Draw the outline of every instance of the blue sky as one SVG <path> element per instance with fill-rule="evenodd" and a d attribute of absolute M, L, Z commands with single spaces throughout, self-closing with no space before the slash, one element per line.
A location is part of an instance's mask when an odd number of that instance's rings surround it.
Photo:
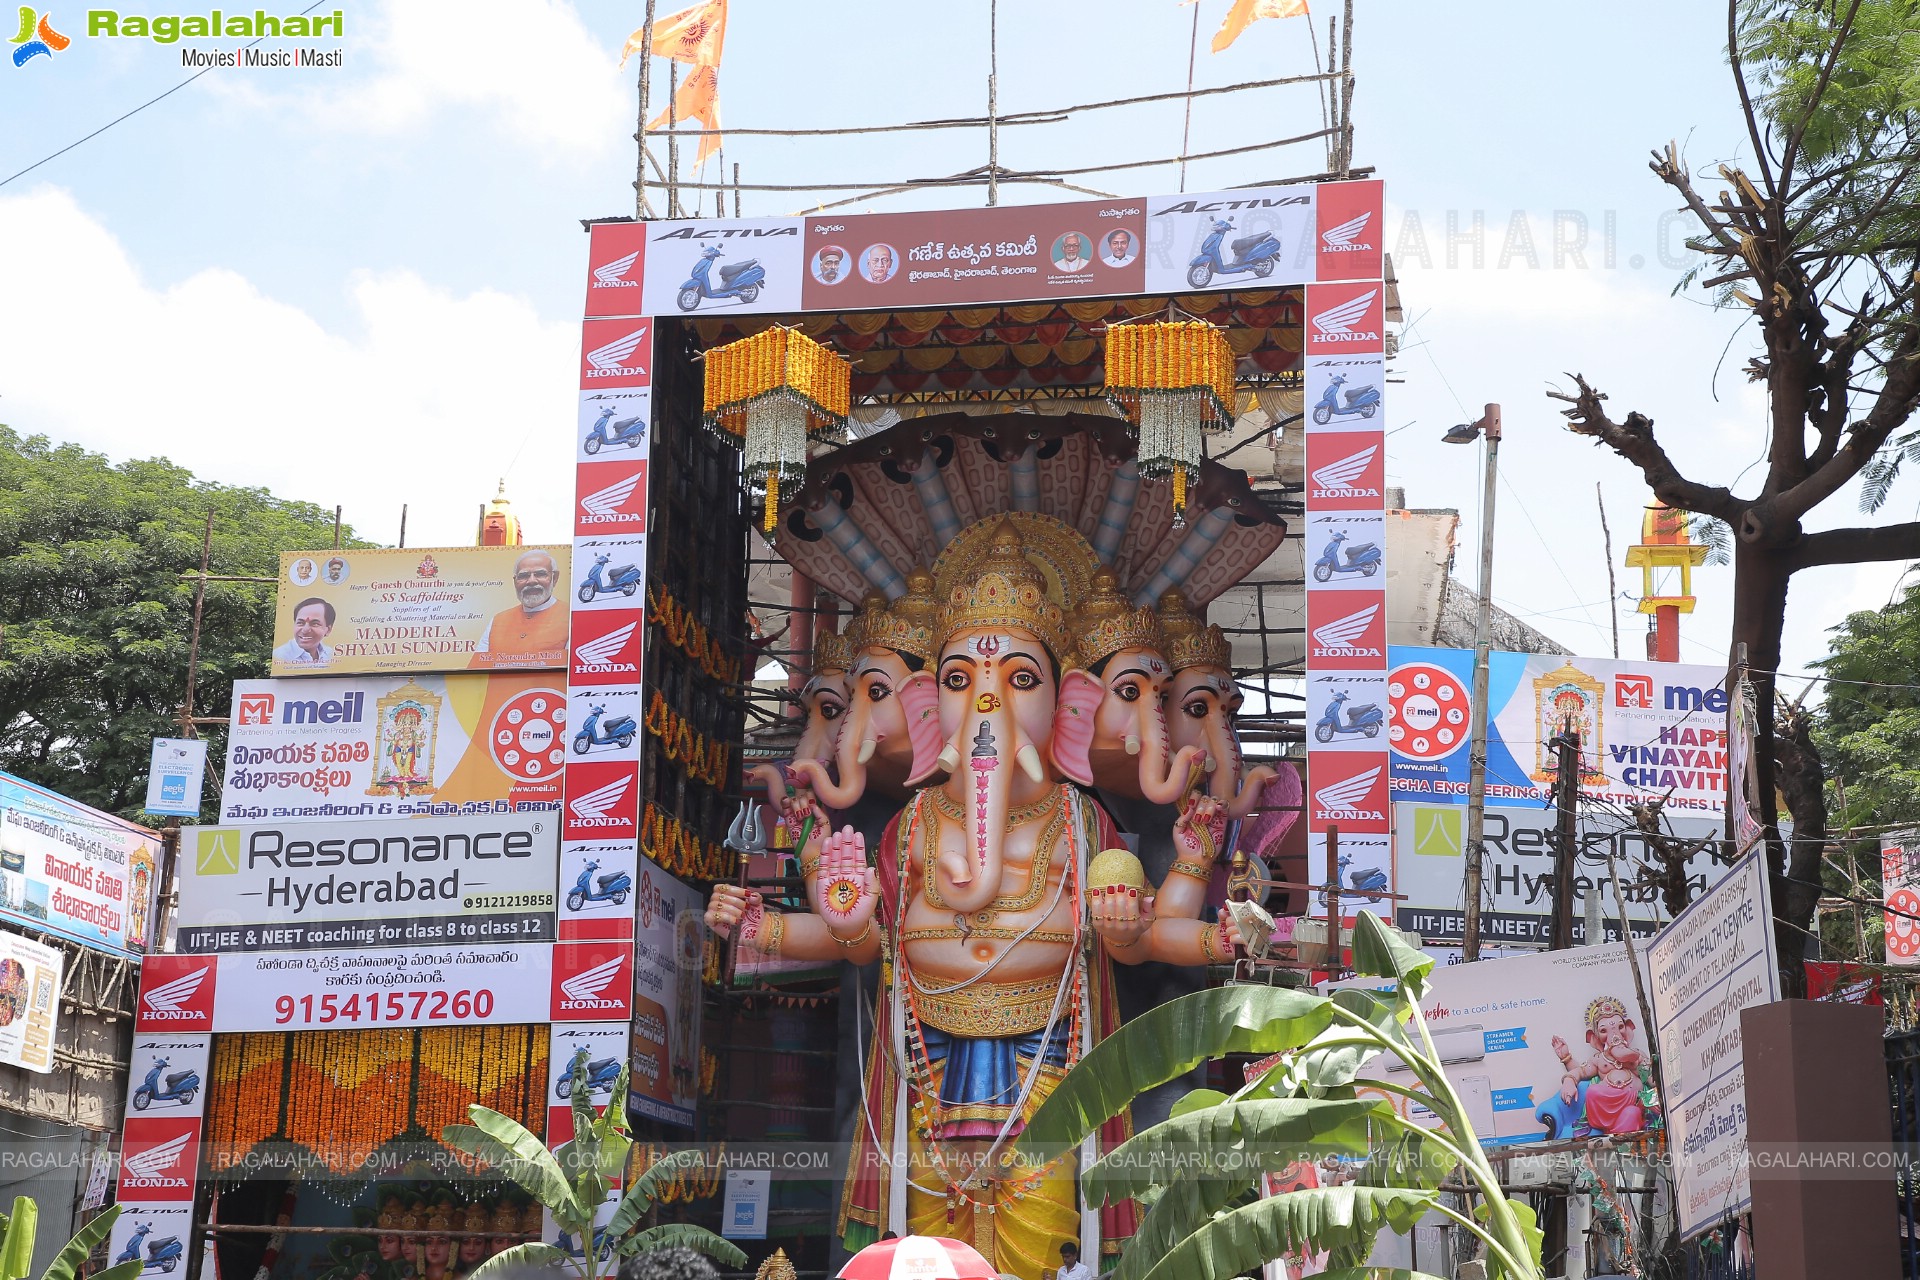
<path fill-rule="evenodd" d="M 599 0 L 345 0 L 344 67 L 294 72 L 217 71 L 0 190 L 0 421 L 120 456 L 164 454 L 208 477 L 344 507 L 364 536 L 390 541 L 409 502 L 409 543 L 469 541 L 474 509 L 503 474 L 536 538 L 562 538 L 585 218 L 632 211 L 634 70 L 615 61 L 643 6 Z M 1649 149 L 1677 138 L 1697 171 L 1745 146 L 1721 54 L 1720 7 L 1627 2 L 1605 7 L 1360 0 L 1355 28 L 1357 159 L 1383 176 L 1410 329 L 1389 403 L 1390 469 L 1413 505 L 1462 509 L 1461 577 L 1473 576 L 1479 465 L 1475 450 L 1438 445 L 1439 432 L 1494 400 L 1506 408 L 1495 593 L 1502 604 L 1580 652 L 1611 650 L 1594 481 L 1604 484 L 1617 564 L 1637 528 L 1643 490 L 1627 465 L 1566 434 L 1544 390 L 1572 369 L 1656 420 L 1672 453 L 1704 479 L 1730 482 L 1759 452 L 1760 399 L 1736 373 L 1751 346 L 1736 317 L 1669 293 L 1681 270 L 1673 200 L 1645 168 Z M 981 113 L 986 96 L 987 0 L 932 4 L 734 0 L 720 90 L 725 121 L 736 126 L 830 127 Z M 1000 106 L 1015 112 L 1181 88 L 1192 12 L 1170 0 L 1004 0 L 999 7 Z M 0 179 L 185 79 L 178 46 L 79 38 L 59 55 L 0 70 Z M 801 140 L 740 138 L 726 150 L 748 181 L 797 184 L 947 174 L 985 161 L 983 134 L 927 133 Z M 1173 101 L 1003 132 L 1003 163 L 1069 165 L 1169 156 L 1180 150 L 1181 106 Z M 1228 0 L 1200 0 L 1199 84 L 1223 84 L 1311 70 L 1307 21 L 1263 21 L 1221 56 L 1206 49 Z M 1193 150 L 1229 148 L 1317 127 L 1313 90 L 1282 88 L 1196 102 Z M 1849 609 L 1879 607 L 1904 565 L 1803 575 L 1790 602 L 1787 668 L 1824 652 L 1824 628 Z M 1190 165 L 1187 188 L 1200 190 L 1320 169 L 1313 145 Z M 1724 655 L 1730 570 L 1703 570 L 1683 656 L 1715 663 Z M 1086 179 L 1121 195 L 1175 190 L 1170 166 Z M 810 209 L 809 196 L 747 192 L 748 215 Z M 1643 621 L 1621 604 L 1622 654 L 1638 654 Z M 921 207 L 980 202 L 977 190 L 917 194 Z M 55 26 L 80 37 L 84 11 L 54 7 Z M 1850 492 L 1820 522 L 1853 522 Z M 1050 199 L 1044 188 L 1020 187 L 1007 201 Z M 1312 22 L 1325 46 L 1326 2 Z"/>

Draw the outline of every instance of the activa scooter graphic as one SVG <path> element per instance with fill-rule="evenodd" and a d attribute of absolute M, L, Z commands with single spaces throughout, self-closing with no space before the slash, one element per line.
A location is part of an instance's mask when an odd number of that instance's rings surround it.
<path fill-rule="evenodd" d="M 767 274 L 756 259 L 748 259 L 738 263 L 719 266 L 719 285 L 712 283 L 711 272 L 722 251 L 718 245 L 705 248 L 676 295 L 677 306 L 684 312 L 694 312 L 706 299 L 725 299 L 737 297 L 750 304 L 757 299 Z"/>
<path fill-rule="evenodd" d="M 1346 381 L 1346 374 L 1335 374 L 1312 410 L 1312 419 L 1316 425 L 1324 425 L 1335 417 L 1358 416 L 1364 419 L 1372 419 L 1381 404 L 1381 392 L 1373 385 L 1363 385 L 1347 392 L 1344 405 L 1340 399 L 1340 392 Z"/>
<path fill-rule="evenodd" d="M 613 422 L 614 408 L 605 407 L 583 442 L 583 451 L 589 455 L 597 455 L 603 447 L 622 444 L 637 449 L 645 440 L 647 423 L 645 414 Z"/>
<path fill-rule="evenodd" d="M 1232 261 L 1222 257 L 1221 245 L 1228 232 L 1235 228 L 1233 218 L 1214 220 L 1212 232 L 1203 241 L 1200 252 L 1191 260 L 1186 277 L 1189 285 L 1195 288 L 1205 288 L 1215 275 L 1230 275 L 1248 273 L 1264 278 L 1270 275 L 1282 250 L 1281 242 L 1270 232 L 1261 232 L 1237 238 L 1231 242 Z"/>
<path fill-rule="evenodd" d="M 606 707 L 594 704 L 573 740 L 573 748 L 576 754 L 586 755 L 596 746 L 616 745 L 624 749 L 631 746 L 637 734 L 637 725 L 633 717 L 623 714 L 606 719 Z"/>
<path fill-rule="evenodd" d="M 1349 872 L 1352 859 L 1350 855 L 1342 854 L 1337 857 L 1338 878 L 1342 883 L 1342 892 L 1357 891 L 1362 893 L 1385 892 L 1389 883 L 1387 873 L 1378 867 L 1369 867 Z M 1320 894 L 1322 905 L 1329 905 L 1332 897 L 1331 890 L 1323 890 Z"/>
<path fill-rule="evenodd" d="M 160 1082 L 161 1073 L 169 1064 L 169 1059 L 162 1057 L 156 1059 L 146 1076 L 143 1085 L 133 1094 L 132 1105 L 137 1110 L 143 1111 L 156 1102 L 177 1102 L 183 1106 L 190 1106 L 201 1085 L 201 1080 L 197 1072 L 190 1069 L 168 1074 L 163 1088 Z"/>
<path fill-rule="evenodd" d="M 592 1061 L 590 1049 L 584 1045 L 578 1045 L 567 1067 L 556 1079 L 556 1095 L 563 1100 L 571 1099 L 573 1073 L 576 1067 L 583 1067 L 590 1092 L 597 1094 L 611 1094 L 622 1064 L 617 1056 Z"/>
<path fill-rule="evenodd" d="M 1336 736 L 1356 733 L 1370 739 L 1377 736 L 1384 724 L 1384 716 L 1377 704 L 1358 704 L 1343 711 L 1344 705 L 1349 699 L 1348 691 L 1340 690 L 1333 694 L 1323 715 L 1315 725 L 1314 734 L 1317 741 L 1324 744 L 1332 742 Z"/>
<path fill-rule="evenodd" d="M 177 1236 L 164 1237 L 146 1244 L 146 1257 L 142 1261 L 141 1248 L 152 1228 L 150 1224 L 142 1223 L 135 1227 L 121 1253 L 114 1258 L 114 1266 L 137 1261 L 142 1262 L 142 1271 L 157 1270 L 170 1273 L 175 1270 L 183 1254 L 183 1248 Z"/>
<path fill-rule="evenodd" d="M 581 581 L 577 589 L 577 597 L 582 604 L 590 604 L 599 594 L 617 592 L 630 598 L 636 594 L 643 579 L 643 570 L 636 564 L 627 564 L 608 570 L 611 555 L 599 554 L 585 579 Z"/>
<path fill-rule="evenodd" d="M 593 874 L 600 865 L 597 860 L 587 860 L 573 888 L 567 892 L 566 905 L 569 912 L 579 912 L 589 902 L 611 901 L 617 906 L 623 905 L 631 889 L 632 882 L 629 874 L 621 870 L 598 877 L 596 886 Z"/>
<path fill-rule="evenodd" d="M 1347 535 L 1341 530 L 1331 535 L 1326 546 L 1312 568 L 1313 577 L 1317 582 L 1326 583 L 1337 573 L 1358 573 L 1365 577 L 1372 577 L 1379 571 L 1382 561 L 1382 552 L 1376 543 L 1359 543 L 1343 548 Z"/>

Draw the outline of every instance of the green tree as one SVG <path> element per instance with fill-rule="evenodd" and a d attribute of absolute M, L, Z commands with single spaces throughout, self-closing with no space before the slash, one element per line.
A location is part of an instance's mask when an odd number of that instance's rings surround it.
<path fill-rule="evenodd" d="M 625 1114 L 628 1085 L 627 1069 L 622 1067 L 608 1104 L 596 1114 L 583 1060 L 574 1063 L 571 1090 L 574 1139 L 550 1153 L 541 1139 L 511 1118 L 477 1103 L 468 1108 L 472 1124 L 447 1125 L 441 1137 L 448 1145 L 496 1167 L 548 1209 L 561 1232 L 584 1249 L 580 1260 L 550 1243 L 527 1243 L 502 1251 L 470 1272 L 466 1280 L 498 1280 L 526 1267 L 571 1268 L 583 1280 L 597 1280 L 611 1273 L 611 1261 L 676 1248 L 692 1249 L 738 1269 L 747 1263 L 746 1255 L 731 1242 L 699 1226 L 675 1222 L 637 1230 L 669 1178 L 703 1160 L 699 1151 L 681 1151 L 657 1161 L 642 1175 L 630 1179 L 607 1225 L 596 1228 L 595 1218 L 614 1182 L 626 1172 L 632 1141 Z"/>
<path fill-rule="evenodd" d="M 1719 450 L 1730 461 L 1761 455 L 1760 473 L 1737 494 L 1742 477 L 1685 475 L 1656 435 L 1653 417 L 1636 411 L 1614 419 L 1602 393 L 1577 374 L 1573 391 L 1556 393 L 1575 432 L 1590 437 L 1636 467 L 1653 493 L 1668 505 L 1724 522 L 1732 531 L 1734 579 L 1730 662 L 1743 647 L 1756 684 L 1759 794 L 1785 796 L 1797 835 L 1789 850 L 1771 813 L 1764 814 L 1784 981 L 1790 994 L 1802 989 L 1801 944 L 1817 905 L 1826 819 L 1819 763 L 1791 718 L 1776 733 L 1774 687 L 1789 586 L 1794 574 L 1826 566 L 1920 557 L 1920 521 L 1809 530 L 1816 510 L 1857 477 L 1873 510 L 1908 457 L 1920 457 L 1920 271 L 1920 0 L 1728 0 L 1726 28 L 1734 91 L 1750 143 L 1749 167 L 1717 166 L 1724 188 L 1711 203 L 1695 186 L 1695 175 L 1674 145 L 1655 153 L 1651 169 L 1678 195 L 1696 230 L 1687 245 L 1705 257 L 1680 283 L 1710 290 L 1716 304 L 1748 315 L 1765 353 L 1747 364 L 1748 377 L 1767 386 L 1768 414 L 1752 450 Z"/>
<path fill-rule="evenodd" d="M 1465 1104 L 1449 1082 L 1419 1007 L 1433 963 L 1364 911 L 1352 931 L 1356 972 L 1392 980 L 1390 994 L 1352 987 L 1325 998 L 1299 991 L 1257 987 L 1222 988 L 1184 996 L 1128 1023 L 1076 1065 L 1035 1114 L 1012 1151 L 1018 1167 L 1035 1168 L 1065 1155 L 1140 1094 L 1225 1054 L 1287 1055 L 1232 1096 L 1205 1089 L 1189 1093 L 1167 1121 L 1138 1134 L 1102 1158 L 1086 1175 L 1084 1192 L 1093 1204 L 1132 1198 L 1149 1207 L 1109 1280 L 1229 1280 L 1287 1253 L 1323 1249 L 1332 1255 L 1326 1280 L 1432 1280 L 1417 1273 L 1364 1267 L 1379 1231 L 1407 1232 L 1427 1212 L 1438 1212 L 1483 1242 L 1492 1280 L 1541 1280 L 1543 1235 L 1529 1206 L 1507 1197 L 1472 1128 Z M 1260 1196 L 1260 1175 L 1329 1155 L 1359 1158 L 1352 1183 Z M 1477 1219 L 1443 1204 L 1438 1187 L 1454 1171 L 1481 1197 Z M 1361 1075 L 1362 1067 L 1381 1053 L 1399 1060 L 1411 1073 L 1412 1085 Z M 1427 1130 L 1402 1117 L 1388 1096 L 1430 1108 L 1442 1127 Z"/>
<path fill-rule="evenodd" d="M 332 546 L 333 516 L 314 504 L 281 500 L 261 490 L 212 484 L 161 458 L 113 463 L 101 455 L 0 427 L 0 768 L 109 812 L 136 817 L 144 799 L 151 737 L 178 735 L 176 717 L 184 696 L 195 586 L 181 575 L 198 572 L 207 517 L 212 516 L 211 574 L 274 577 L 280 551 Z M 272 584 L 209 583 L 203 607 L 196 712 L 210 717 L 228 714 L 232 682 L 269 673 L 274 591 Z M 207 733 L 216 760 L 225 734 Z"/>

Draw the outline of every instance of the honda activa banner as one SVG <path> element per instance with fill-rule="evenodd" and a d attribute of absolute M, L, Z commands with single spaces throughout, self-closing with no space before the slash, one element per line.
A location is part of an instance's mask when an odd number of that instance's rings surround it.
<path fill-rule="evenodd" d="M 1625 805 L 1665 795 L 1667 815 L 1723 813 L 1727 786 L 1726 694 L 1721 668 L 1563 656 L 1493 653 L 1490 662 L 1487 796 L 1490 804 L 1544 803 L 1551 794 L 1555 765 L 1551 741 L 1569 721 L 1581 737 L 1581 787 L 1588 795 Z M 1464 805 L 1467 797 L 1473 651 L 1393 646 L 1388 685 L 1393 799 Z"/>
<path fill-rule="evenodd" d="M 361 550 L 281 553 L 272 671 L 277 676 L 403 671 L 447 671 L 556 668 L 565 665 L 571 548 L 560 545 Z"/>
<path fill-rule="evenodd" d="M 43 930 L 126 959 L 151 947 L 158 834 L 5 774 L 0 774 L 0 919 L 35 930 Z"/>
<path fill-rule="evenodd" d="M 180 952 L 348 950 L 461 942 L 551 942 L 555 936 L 555 885 L 559 821 L 551 811 L 497 815 L 374 822 L 272 824 L 242 827 L 193 827 L 184 831 L 176 944 Z"/>
<path fill-rule="evenodd" d="M 566 742 L 564 674 L 434 675 L 236 682 L 221 812 L 227 822 L 449 816 L 558 809 Z"/>

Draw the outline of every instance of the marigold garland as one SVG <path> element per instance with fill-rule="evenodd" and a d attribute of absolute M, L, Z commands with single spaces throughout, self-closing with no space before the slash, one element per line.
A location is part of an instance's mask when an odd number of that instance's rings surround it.
<path fill-rule="evenodd" d="M 731 856 L 725 848 L 711 841 L 700 838 L 688 825 L 662 811 L 649 801 L 643 811 L 640 833 L 640 848 L 646 855 L 669 872 L 685 878 L 712 880 L 727 877 L 731 868 Z"/>
<path fill-rule="evenodd" d="M 687 609 L 666 592 L 648 585 L 648 620 L 657 625 L 672 645 L 683 652 L 709 677 L 724 684 L 738 682 L 742 659 L 728 655 L 721 645 Z"/>
<path fill-rule="evenodd" d="M 707 738 L 668 705 L 660 692 L 655 689 L 646 715 L 645 726 L 649 734 L 659 740 L 668 759 L 683 765 L 689 777 L 717 788 L 724 787 L 728 773 L 731 749 L 725 744 Z"/>

